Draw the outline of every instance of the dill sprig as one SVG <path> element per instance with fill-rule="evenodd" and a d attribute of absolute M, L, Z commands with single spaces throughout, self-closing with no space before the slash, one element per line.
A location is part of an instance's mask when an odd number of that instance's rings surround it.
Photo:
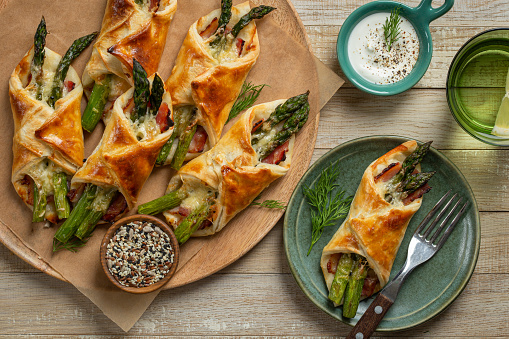
<path fill-rule="evenodd" d="M 401 26 L 400 28 L 401 23 L 400 12 L 401 8 L 396 6 L 391 12 L 390 17 L 386 18 L 385 24 L 383 25 L 385 41 L 388 51 L 390 52 L 393 43 L 397 41 L 401 32 Z"/>
<path fill-rule="evenodd" d="M 89 238 L 81 239 L 74 237 L 66 243 L 63 243 L 57 240 L 58 239 L 53 239 L 53 252 L 56 252 L 61 250 L 64 249 L 68 250 L 72 252 L 77 252 L 77 249 L 83 247 L 87 242 Z"/>
<path fill-rule="evenodd" d="M 334 162 L 336 163 L 331 163 L 321 174 L 313 188 L 306 186 L 303 187 L 303 194 L 307 197 L 309 205 L 315 208 L 311 210 L 312 233 L 312 237 L 310 246 L 307 255 L 309 255 L 313 246 L 320 238 L 325 227 L 332 226 L 337 220 L 345 217 L 349 210 L 352 197 L 344 198 L 345 191 L 337 190 L 334 195 L 333 192 L 339 186 L 336 182 L 340 174 L 338 163 L 339 161 Z"/>
<path fill-rule="evenodd" d="M 285 210 L 287 206 L 286 207 L 285 203 L 277 200 L 266 200 L 262 202 L 259 202 L 255 201 L 259 198 L 256 199 L 250 204 L 253 205 L 261 207 L 276 209 L 280 209 Z"/>
<path fill-rule="evenodd" d="M 227 122 L 236 117 L 239 113 L 248 108 L 252 106 L 259 96 L 263 88 L 268 85 L 264 84 L 260 85 L 254 85 L 250 82 L 248 83 L 244 83 L 242 86 L 241 92 L 238 97 L 231 109 Z"/>

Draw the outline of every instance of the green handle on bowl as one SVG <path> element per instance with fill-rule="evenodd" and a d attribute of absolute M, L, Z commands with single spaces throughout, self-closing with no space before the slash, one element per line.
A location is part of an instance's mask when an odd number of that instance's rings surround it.
<path fill-rule="evenodd" d="M 454 0 L 445 0 L 444 4 L 437 8 L 432 7 L 432 0 L 422 0 L 420 4 L 412 10 L 419 15 L 415 16 L 428 24 L 433 21 L 440 17 L 446 13 L 452 8 L 454 4 Z"/>

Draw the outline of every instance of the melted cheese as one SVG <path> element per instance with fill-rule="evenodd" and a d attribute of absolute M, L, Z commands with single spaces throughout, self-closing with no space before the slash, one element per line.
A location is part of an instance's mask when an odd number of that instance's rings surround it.
<path fill-rule="evenodd" d="M 151 140 L 156 136 L 160 134 L 160 130 L 155 117 L 156 116 L 150 115 L 143 118 L 142 121 L 138 120 L 131 124 L 134 132 L 138 140 Z"/>
<path fill-rule="evenodd" d="M 208 44 L 210 52 L 215 59 L 220 63 L 226 63 L 234 61 L 238 58 L 238 53 L 235 42 L 235 38 L 230 34 L 228 34 L 225 41 L 223 41 L 214 46 L 210 46 L 210 44 Z M 212 37 L 215 38 L 215 36 Z"/>
<path fill-rule="evenodd" d="M 396 190 L 398 186 L 397 184 L 394 184 L 392 179 L 386 182 L 380 181 L 379 182 L 375 184 L 379 193 L 382 197 L 384 197 L 389 194 L 392 198 L 389 202 L 394 206 L 402 206 L 403 204 L 402 200 L 403 198 L 403 193 Z"/>
<path fill-rule="evenodd" d="M 54 173 L 64 172 L 63 169 L 56 165 L 51 161 L 47 159 L 39 162 L 27 170 L 27 174 L 32 178 L 39 188 L 46 192 L 46 195 L 50 195 L 54 193 L 53 181 L 53 177 Z"/>
<path fill-rule="evenodd" d="M 191 211 L 196 209 L 201 206 L 205 200 L 209 197 L 210 193 L 210 189 L 200 183 L 195 182 L 190 184 L 185 185 L 185 189 L 188 195 L 181 203 L 181 207 L 191 210 Z"/>
<path fill-rule="evenodd" d="M 278 131 L 276 128 L 274 128 L 263 134 L 262 138 L 258 139 L 257 143 L 254 146 L 253 144 L 255 152 L 259 155 L 263 149 L 265 149 L 269 143 L 273 140 Z"/>

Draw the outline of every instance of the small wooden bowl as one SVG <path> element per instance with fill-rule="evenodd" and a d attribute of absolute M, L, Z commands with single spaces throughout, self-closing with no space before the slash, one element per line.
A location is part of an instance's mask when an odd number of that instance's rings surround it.
<path fill-rule="evenodd" d="M 155 217 L 147 215 L 132 215 L 120 219 L 109 228 L 102 241 L 100 251 L 100 258 L 102 267 L 109 280 L 116 286 L 124 291 L 131 293 L 140 294 L 152 292 L 162 287 L 169 281 L 176 271 L 178 265 L 180 250 L 178 242 L 171 228 L 166 223 Z M 120 284 L 110 272 L 107 265 L 106 254 L 108 244 L 118 229 L 122 226 L 135 221 L 150 222 L 161 229 L 163 231 L 168 234 L 174 255 L 173 262 L 169 272 L 167 273 L 165 277 L 153 284 L 145 287 L 130 287 Z"/>

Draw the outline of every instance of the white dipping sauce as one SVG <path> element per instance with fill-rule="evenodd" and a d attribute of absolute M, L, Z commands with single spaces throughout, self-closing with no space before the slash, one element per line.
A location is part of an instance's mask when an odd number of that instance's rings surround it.
<path fill-rule="evenodd" d="M 400 16 L 401 24 L 400 26 L 401 32 L 397 41 L 393 43 L 390 51 L 388 51 L 385 41 L 383 28 L 386 18 L 390 17 L 390 13 L 376 13 L 366 17 L 355 26 L 348 40 L 348 55 L 351 63 L 355 71 L 368 81 L 378 84 L 387 84 L 394 83 L 401 80 L 410 73 L 417 60 L 419 52 L 419 41 L 414 28 L 408 20 Z"/>

